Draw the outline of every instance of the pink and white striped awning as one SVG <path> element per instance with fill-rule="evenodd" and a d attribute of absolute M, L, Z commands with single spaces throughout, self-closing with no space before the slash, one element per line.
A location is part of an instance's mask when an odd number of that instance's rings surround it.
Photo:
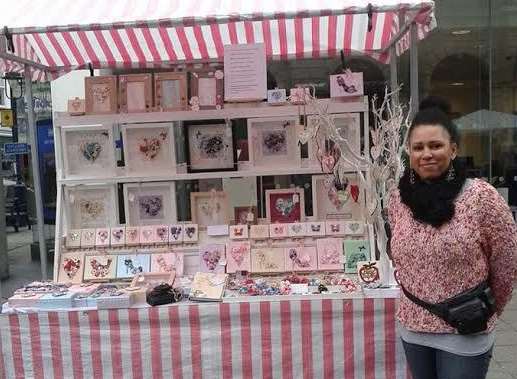
<path fill-rule="evenodd" d="M 253 2 L 220 0 L 190 1 L 168 1 L 76 0 L 72 2 L 61 0 L 34 2 L 27 0 L 19 0 L 8 9 L 3 9 L 0 18 L 0 25 L 8 25 L 12 40 L 11 50 L 8 45 L 5 52 L 0 47 L 0 71 L 21 71 L 26 60 L 38 64 L 34 68 L 34 79 L 53 79 L 71 70 L 85 68 L 90 64 L 95 68 L 166 67 L 171 64 L 223 59 L 224 45 L 263 42 L 269 59 L 315 58 L 336 55 L 340 52 L 365 54 L 384 63 L 389 62 L 389 47 L 397 37 L 397 53 L 401 55 L 409 46 L 407 23 L 416 22 L 419 38 L 423 39 L 436 24 L 433 12 L 433 1 L 406 3 L 402 4 L 389 0 L 378 1 L 371 5 L 366 2 L 322 0 L 317 1 L 291 0 Z"/>

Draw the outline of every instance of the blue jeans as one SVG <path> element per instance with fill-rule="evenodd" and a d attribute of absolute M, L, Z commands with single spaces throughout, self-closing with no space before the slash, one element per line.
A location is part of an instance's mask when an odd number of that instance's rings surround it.
<path fill-rule="evenodd" d="M 402 341 L 408 363 L 413 379 L 485 379 L 492 354 L 492 348 L 487 352 L 483 354 L 475 356 L 463 356 L 454 354 L 437 349 L 425 346 L 407 343 Z"/>

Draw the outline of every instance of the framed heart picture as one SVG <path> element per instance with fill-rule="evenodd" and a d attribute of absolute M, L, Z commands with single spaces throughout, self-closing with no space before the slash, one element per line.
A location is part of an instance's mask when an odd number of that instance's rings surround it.
<path fill-rule="evenodd" d="M 83 279 L 84 263 L 84 253 L 70 253 L 62 254 L 58 274 L 58 282 L 61 283 L 75 283 L 73 284 L 81 283 Z"/>
<path fill-rule="evenodd" d="M 84 280 L 101 280 L 112 279 L 116 277 L 117 256 L 111 255 L 105 254 L 107 255 L 94 255 L 85 257 Z"/>
<path fill-rule="evenodd" d="M 251 249 L 250 242 L 246 241 L 233 241 L 228 244 L 226 254 L 227 262 L 226 273 L 234 273 L 238 271 L 251 271 Z"/>
<path fill-rule="evenodd" d="M 187 110 L 187 74 L 182 72 L 162 72 L 154 74 L 154 90 L 155 108 L 159 111 L 170 111 Z"/>
<path fill-rule="evenodd" d="M 222 109 L 224 105 L 224 73 L 222 69 L 216 69 L 200 72 L 191 72 L 190 77 L 190 88 L 191 96 L 189 102 L 191 110 L 218 109 Z"/>
<path fill-rule="evenodd" d="M 152 74 L 131 74 L 127 75 L 119 75 L 119 94 L 120 112 L 125 113 L 148 112 L 153 111 L 152 96 Z"/>
<path fill-rule="evenodd" d="M 146 124 L 123 124 L 121 128 L 123 141 L 124 158 L 126 171 L 127 175 L 143 175 L 147 176 L 171 175 L 176 173 L 176 162 L 174 132 L 174 123 L 148 123 Z"/>
<path fill-rule="evenodd" d="M 211 191 L 207 192 L 190 192 L 191 202 L 191 218 L 193 223 L 197 223 L 201 226 L 229 224 L 230 219 L 228 198 L 226 192 Z"/>
<path fill-rule="evenodd" d="M 126 223 L 130 225 L 151 225 L 170 224 L 176 222 L 176 207 L 175 182 L 150 182 L 148 183 L 127 183 L 123 185 Z"/>
<path fill-rule="evenodd" d="M 199 271 L 203 272 L 220 273 L 225 273 L 226 257 L 226 252 L 224 244 L 207 244 L 200 246 L 199 251 L 199 258 L 200 260 Z"/>
<path fill-rule="evenodd" d="M 92 177 L 112 177 L 116 175 L 115 147 L 112 126 L 99 125 L 88 126 L 65 126 L 61 127 L 61 137 L 63 145 L 62 155 L 65 178 Z"/>
<path fill-rule="evenodd" d="M 85 100 L 86 114 L 106 114 L 117 113 L 118 108 L 117 93 L 117 76 L 98 76 L 96 77 L 85 77 Z"/>
<path fill-rule="evenodd" d="M 274 189 L 265 191 L 266 205 L 266 219 L 271 223 L 291 223 L 303 221 L 305 217 L 304 189 L 293 188 L 291 189 Z"/>
<path fill-rule="evenodd" d="M 365 192 L 360 183 L 356 173 L 350 173 L 341 176 L 338 180 L 335 175 L 312 175 L 312 182 L 313 208 L 313 214 L 316 219 L 322 220 L 329 219 L 352 220 L 362 220 L 365 215 Z"/>
<path fill-rule="evenodd" d="M 187 172 L 222 171 L 237 170 L 237 160 L 234 145 L 233 131 L 231 124 L 224 123 L 205 124 L 186 124 L 187 132 L 187 137 L 186 139 L 188 156 L 187 163 Z"/>
<path fill-rule="evenodd" d="M 237 224 L 257 224 L 258 212 L 256 206 L 235 206 L 234 209 L 234 222 Z"/>
<path fill-rule="evenodd" d="M 106 248 L 110 246 L 110 239 L 111 241 L 110 234 L 110 228 L 97 228 L 96 231 L 96 236 L 95 247 L 98 248 Z"/>
<path fill-rule="evenodd" d="M 248 119 L 248 135 L 249 157 L 250 163 L 257 168 L 261 168 L 282 167 L 287 168 L 300 167 L 301 163 L 301 154 L 298 140 L 296 127 L 297 121 L 296 117 L 288 117 L 286 118 L 252 118 Z"/>
<path fill-rule="evenodd" d="M 64 196 L 65 194 L 65 206 L 66 218 L 70 228 L 78 229 L 81 228 L 92 228 L 113 226 L 118 224 L 118 209 L 117 190 L 115 185 L 82 185 L 74 187 L 65 187 Z"/>

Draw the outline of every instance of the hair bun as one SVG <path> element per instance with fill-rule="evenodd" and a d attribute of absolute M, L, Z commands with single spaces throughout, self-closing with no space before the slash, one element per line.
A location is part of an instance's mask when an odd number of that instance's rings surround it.
<path fill-rule="evenodd" d="M 432 108 L 436 108 L 448 115 L 451 113 L 451 106 L 449 102 L 445 99 L 441 97 L 437 96 L 428 96 L 421 101 L 419 105 L 419 110 L 422 110 Z"/>

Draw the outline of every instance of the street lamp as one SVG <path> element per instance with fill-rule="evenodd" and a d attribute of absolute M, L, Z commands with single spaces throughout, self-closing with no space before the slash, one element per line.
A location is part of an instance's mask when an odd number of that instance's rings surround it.
<path fill-rule="evenodd" d="M 18 73 L 10 72 L 6 72 L 2 78 L 4 81 L 4 88 L 7 98 L 14 100 L 21 98 L 23 95 L 23 84 L 24 78 Z M 7 84 L 8 83 L 11 90 L 9 95 Z"/>

